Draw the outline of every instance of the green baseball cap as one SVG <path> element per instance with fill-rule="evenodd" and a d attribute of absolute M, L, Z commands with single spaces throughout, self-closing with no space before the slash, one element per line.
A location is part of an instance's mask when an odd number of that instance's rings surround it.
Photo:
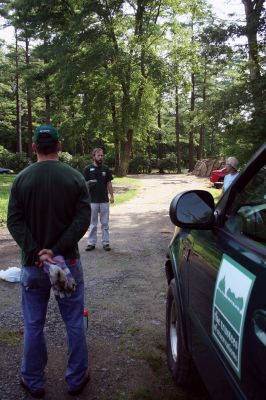
<path fill-rule="evenodd" d="M 57 129 L 51 125 L 47 125 L 42 125 L 35 129 L 34 135 L 32 139 L 34 143 L 47 143 L 58 142 L 59 140 L 59 135 Z"/>

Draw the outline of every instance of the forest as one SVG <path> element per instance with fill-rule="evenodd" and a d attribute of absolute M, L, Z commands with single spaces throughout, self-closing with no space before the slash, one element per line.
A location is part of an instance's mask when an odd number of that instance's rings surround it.
<path fill-rule="evenodd" d="M 51 123 L 58 128 L 62 139 L 64 155 L 74 160 L 77 166 L 86 160 L 94 147 L 103 146 L 107 163 L 113 168 L 117 176 L 124 176 L 129 172 L 144 171 L 147 165 L 160 161 L 178 174 L 184 167 L 191 171 L 198 159 L 223 157 L 235 155 L 243 165 L 265 140 L 266 114 L 266 13 L 264 0 L 242 0 L 244 19 L 233 23 L 229 20 L 223 20 L 214 15 L 211 7 L 206 0 L 10 0 L 0 2 L 0 15 L 5 18 L 6 25 L 15 27 L 15 42 L 11 45 L 0 40 L 0 167 L 11 167 L 7 161 L 12 159 L 12 155 L 23 162 L 34 158 L 31 147 L 34 128 L 42 123 Z"/>

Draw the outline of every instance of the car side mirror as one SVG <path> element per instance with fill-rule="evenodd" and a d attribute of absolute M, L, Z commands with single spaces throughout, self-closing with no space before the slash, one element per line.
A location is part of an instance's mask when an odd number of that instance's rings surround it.
<path fill-rule="evenodd" d="M 214 218 L 214 201 L 213 197 L 209 192 L 202 190 L 192 190 L 178 194 L 172 201 L 170 205 L 169 215 L 171 220 L 173 224 L 182 228 L 193 229 L 211 229 L 213 224 Z"/>

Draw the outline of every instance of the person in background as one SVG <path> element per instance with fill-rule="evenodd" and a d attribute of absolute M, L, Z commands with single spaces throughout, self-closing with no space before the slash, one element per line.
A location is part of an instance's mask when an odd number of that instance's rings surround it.
<path fill-rule="evenodd" d="M 237 166 L 238 168 L 239 161 L 234 157 L 228 157 L 226 161 L 226 169 L 227 175 L 225 175 L 224 179 L 224 183 L 222 189 L 222 194 L 226 191 L 233 181 L 238 175 Z"/>
<path fill-rule="evenodd" d="M 83 176 L 79 172 L 59 161 L 58 156 L 61 146 L 57 129 L 50 125 L 42 125 L 35 130 L 33 138 L 33 150 L 37 155 L 37 162 L 29 166 L 17 175 L 12 185 L 8 208 L 7 226 L 11 234 L 22 250 L 22 270 L 21 274 L 22 296 L 22 308 L 24 320 L 24 343 L 20 382 L 26 391 L 36 398 L 44 397 L 45 391 L 45 368 L 47 361 L 47 349 L 43 330 L 45 324 L 47 308 L 50 295 L 51 285 L 48 274 L 43 269 L 44 262 L 55 263 L 54 256 L 62 256 L 75 281 L 76 289 L 67 297 L 55 296 L 58 303 L 61 315 L 66 327 L 68 348 L 68 362 L 65 377 L 69 389 L 68 393 L 75 396 L 81 392 L 90 379 L 88 364 L 88 355 L 83 317 L 84 305 L 84 289 L 83 272 L 78 247 L 78 242 L 83 236 L 88 228 L 90 220 L 90 202 L 88 190 Z"/>
<path fill-rule="evenodd" d="M 103 165 L 103 158 L 104 156 L 102 148 L 95 148 L 92 153 L 93 163 L 85 168 L 84 173 L 85 180 L 87 181 L 91 198 L 91 217 L 90 226 L 88 234 L 88 244 L 85 250 L 90 251 L 94 250 L 97 242 L 97 233 L 98 215 L 100 215 L 101 228 L 102 232 L 102 246 L 105 251 L 109 251 L 111 250 L 109 242 L 109 201 L 108 192 L 110 196 L 110 202 L 113 203 L 114 199 L 112 183 L 113 178 L 110 169 L 105 165 Z"/>

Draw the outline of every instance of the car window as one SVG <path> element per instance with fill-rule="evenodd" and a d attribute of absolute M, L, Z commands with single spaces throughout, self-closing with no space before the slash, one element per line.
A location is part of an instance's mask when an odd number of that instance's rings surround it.
<path fill-rule="evenodd" d="M 225 226 L 227 229 L 234 233 L 242 235 L 265 246 L 266 246 L 266 165 L 257 172 L 247 184 L 236 196 L 228 211 Z"/>

